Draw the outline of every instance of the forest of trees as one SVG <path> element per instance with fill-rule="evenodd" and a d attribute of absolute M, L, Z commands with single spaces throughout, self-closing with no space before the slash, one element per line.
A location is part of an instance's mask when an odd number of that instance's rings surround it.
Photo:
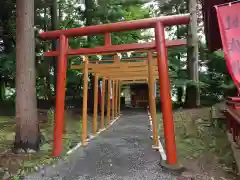
<path fill-rule="evenodd" d="M 165 3 L 159 0 L 152 1 L 134 0 L 70 0 L 37 0 L 33 1 L 25 0 L 9 0 L 0 2 L 0 63 L 0 105 L 2 113 L 6 113 L 8 108 L 15 112 L 17 127 L 16 131 L 15 148 L 21 148 L 38 150 L 39 146 L 39 131 L 37 115 L 37 107 L 53 108 L 55 96 L 57 57 L 43 57 L 43 52 L 49 49 L 57 49 L 57 41 L 50 42 L 41 40 L 38 36 L 39 32 L 58 29 L 63 29 L 130 20 L 146 18 L 157 16 L 192 12 L 192 22 L 187 26 L 176 26 L 166 29 L 168 33 L 169 39 L 187 38 L 188 42 L 187 47 L 181 47 L 168 50 L 169 58 L 169 73 L 173 75 L 171 80 L 172 90 L 177 99 L 174 103 L 187 108 L 193 108 L 218 101 L 227 94 L 236 92 L 233 83 L 227 71 L 222 51 L 211 53 L 207 50 L 204 38 L 204 30 L 201 12 L 201 3 L 196 0 L 170 0 Z M 68 69 L 67 74 L 67 97 L 66 101 L 76 100 L 80 101 L 82 94 L 82 74 L 76 72 Z M 141 40 L 148 41 L 153 38 L 151 34 L 141 31 L 133 31 L 131 32 L 112 33 L 112 40 L 113 44 L 136 43 Z M 103 44 L 103 36 L 88 36 L 90 37 L 72 38 L 68 40 L 72 48 L 87 47 L 93 47 Z M 68 62 L 80 62 L 80 57 L 71 57 Z M 90 86 L 91 90 L 94 83 L 90 73 Z"/>

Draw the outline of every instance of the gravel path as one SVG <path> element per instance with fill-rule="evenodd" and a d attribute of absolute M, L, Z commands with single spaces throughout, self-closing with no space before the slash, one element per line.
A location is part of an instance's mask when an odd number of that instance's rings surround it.
<path fill-rule="evenodd" d="M 120 119 L 111 127 L 93 140 L 84 148 L 80 148 L 70 155 L 66 161 L 59 161 L 55 167 L 49 167 L 45 168 L 44 173 L 36 173 L 24 179 L 29 180 L 35 180 L 39 179 L 44 180 L 49 180 L 53 179 L 60 180 L 176 180 L 176 177 L 163 171 L 159 165 L 160 154 L 152 149 L 152 141 L 149 137 L 150 133 L 148 129 L 148 120 L 147 113 L 133 110 L 129 110 L 124 112 Z"/>

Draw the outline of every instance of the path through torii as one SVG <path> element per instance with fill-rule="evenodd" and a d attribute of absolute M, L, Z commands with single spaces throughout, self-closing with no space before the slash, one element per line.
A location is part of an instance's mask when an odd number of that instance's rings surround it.
<path fill-rule="evenodd" d="M 181 15 L 167 16 L 131 21 L 122 22 L 92 26 L 63 30 L 44 32 L 40 34 L 40 38 L 47 40 L 59 39 L 59 47 L 57 51 L 46 52 L 44 56 L 58 56 L 58 71 L 56 97 L 56 104 L 54 136 L 54 145 L 53 156 L 60 156 L 62 151 L 62 141 L 64 121 L 64 106 L 66 79 L 67 63 L 67 56 L 82 55 L 80 56 L 85 56 L 84 66 L 74 66 L 77 68 L 83 69 L 84 77 L 84 81 L 82 125 L 82 144 L 86 146 L 87 134 L 87 109 L 88 77 L 88 73 L 91 72 L 95 74 L 95 79 L 98 79 L 99 76 L 103 77 L 103 88 L 106 80 L 108 80 L 108 90 L 110 81 L 113 81 L 113 92 L 112 117 L 114 118 L 120 114 L 119 98 L 120 96 L 120 85 L 121 81 L 132 80 L 148 80 L 149 88 L 150 111 L 152 116 L 153 126 L 154 145 L 158 148 L 158 140 L 156 120 L 156 107 L 154 93 L 154 79 L 159 79 L 161 101 L 162 103 L 162 110 L 164 125 L 164 132 L 167 160 L 168 165 L 177 165 L 177 157 L 175 140 L 174 125 L 172 111 L 172 106 L 170 90 L 170 83 L 168 73 L 168 66 L 167 47 L 184 45 L 186 41 L 182 40 L 166 41 L 165 38 L 164 27 L 173 25 L 188 24 L 190 19 L 189 13 L 185 15 Z M 154 28 L 155 36 L 155 41 L 148 43 L 132 44 L 112 45 L 110 33 L 114 32 L 127 31 L 148 28 Z M 88 58 L 89 55 L 106 54 L 115 54 L 130 51 L 143 51 L 148 52 L 147 62 L 141 62 L 125 64 L 119 62 L 118 56 L 114 56 L 114 64 L 105 65 L 101 64 L 90 64 Z M 69 48 L 68 38 L 73 37 L 92 35 L 96 34 L 105 34 L 105 45 L 101 47 L 73 49 Z M 152 57 L 152 53 L 153 49 L 157 54 L 155 62 Z M 93 126 L 93 133 L 96 133 L 95 123 Z M 104 117 L 104 110 L 101 106 L 102 114 Z M 103 128 L 104 124 L 101 120 L 101 128 Z M 110 112 L 110 105 L 108 105 L 108 113 Z M 108 124 L 111 119 L 109 119 L 110 115 L 108 114 Z M 104 105 L 103 97 L 101 104 Z M 105 92 L 104 87 L 102 92 Z"/>

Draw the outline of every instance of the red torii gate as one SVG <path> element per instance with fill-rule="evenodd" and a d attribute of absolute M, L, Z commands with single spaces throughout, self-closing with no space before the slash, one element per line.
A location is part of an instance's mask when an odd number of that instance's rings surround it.
<path fill-rule="evenodd" d="M 162 104 L 162 111 L 164 123 L 164 132 L 167 157 L 167 163 L 170 165 L 177 165 L 177 157 L 175 140 L 174 125 L 172 111 L 172 106 L 170 90 L 170 83 L 168 75 L 168 60 L 166 47 L 167 47 L 164 30 L 164 26 L 178 25 L 183 24 L 188 24 L 190 20 L 189 14 L 180 15 L 166 16 L 139 20 L 120 22 L 116 23 L 76 28 L 65 30 L 59 30 L 40 33 L 40 37 L 45 40 L 59 39 L 59 47 L 57 51 L 51 51 L 44 54 L 46 56 L 58 56 L 58 73 L 57 78 L 56 101 L 55 123 L 54 132 L 54 147 L 53 156 L 60 156 L 62 149 L 62 136 L 63 132 L 65 88 L 66 82 L 67 58 L 68 55 L 80 55 L 104 53 L 113 53 L 125 51 L 156 49 L 157 54 L 158 70 L 160 88 L 160 92 Z M 111 41 L 110 32 L 116 32 L 142 29 L 146 29 L 149 28 L 154 28 L 155 36 L 155 42 L 151 43 L 131 44 L 115 45 L 111 45 Z M 68 46 L 68 37 L 92 35 L 95 34 L 105 34 L 105 45 L 100 47 L 91 48 L 69 49 Z M 177 40 L 170 43 L 173 46 L 183 45 L 183 41 Z"/>

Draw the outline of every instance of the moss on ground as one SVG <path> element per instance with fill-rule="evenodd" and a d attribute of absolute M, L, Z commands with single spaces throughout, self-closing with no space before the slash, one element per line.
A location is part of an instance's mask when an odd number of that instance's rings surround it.
<path fill-rule="evenodd" d="M 203 174 L 200 176 L 206 176 L 198 179 L 204 179 L 204 180 L 208 177 L 214 179 L 236 179 L 237 177 L 236 173 L 233 166 L 234 160 L 229 142 L 228 141 L 225 128 L 220 128 L 215 126 L 211 126 L 210 119 L 210 108 L 200 108 L 202 109 L 183 110 L 179 110 L 174 113 L 175 133 L 176 137 L 176 141 L 179 161 L 188 169 L 193 172 L 197 174 Z M 158 114 L 159 124 L 159 132 L 161 137 L 164 137 L 163 130 L 163 123 L 162 119 L 161 114 Z"/>

